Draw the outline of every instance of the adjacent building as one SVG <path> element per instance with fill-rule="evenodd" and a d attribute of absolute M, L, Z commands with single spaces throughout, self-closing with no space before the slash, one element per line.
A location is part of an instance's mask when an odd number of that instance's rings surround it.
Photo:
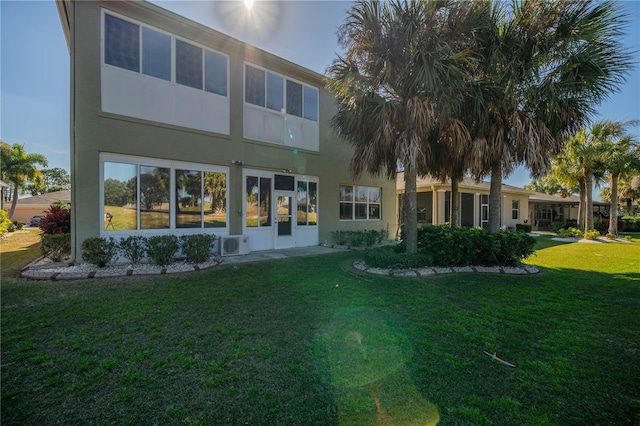
<path fill-rule="evenodd" d="M 72 244 L 73 256 L 79 260 L 81 242 L 88 237 L 111 236 L 211 233 L 222 237 L 231 253 L 240 241 L 244 250 L 261 250 L 316 245 L 330 239 L 334 230 L 386 229 L 392 236 L 397 228 L 394 182 L 369 176 L 354 180 L 347 169 L 353 151 L 330 129 L 330 119 L 336 111 L 334 97 L 323 88 L 323 76 L 145 1 L 56 1 L 69 48 L 71 65 L 71 110 Z"/>

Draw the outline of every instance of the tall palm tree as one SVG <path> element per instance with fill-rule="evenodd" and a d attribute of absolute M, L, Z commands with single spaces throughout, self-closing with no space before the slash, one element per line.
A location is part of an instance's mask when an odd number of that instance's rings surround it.
<path fill-rule="evenodd" d="M 345 57 L 340 57 L 329 67 L 327 87 L 336 97 L 339 109 L 331 121 L 334 129 L 352 145 L 354 151 L 350 164 L 351 173 L 357 178 L 362 172 L 396 178 L 398 159 L 404 167 L 405 194 L 403 227 L 406 251 L 414 253 L 417 249 L 417 219 L 416 178 L 428 173 L 433 141 L 440 140 L 439 134 L 447 134 L 442 143 L 455 144 L 469 137 L 462 122 L 454 118 L 464 99 L 464 86 L 468 78 L 465 73 L 472 54 L 463 47 L 463 41 L 467 39 L 480 3 L 469 5 L 458 2 L 413 1 L 393 0 L 383 3 L 372 0 L 360 0 L 352 6 L 344 23 L 339 29 L 339 40 L 347 52 Z"/>
<path fill-rule="evenodd" d="M 611 186 L 610 209 L 610 216 L 608 233 L 612 235 L 617 235 L 618 201 L 618 182 L 620 177 L 625 175 L 630 176 L 640 171 L 640 152 L 638 145 L 638 141 L 632 136 L 626 132 L 627 127 L 636 124 L 635 122 L 628 122 L 624 123 L 616 121 L 609 123 L 609 137 L 603 143 L 602 151 L 604 164 L 609 175 Z"/>
<path fill-rule="evenodd" d="M 499 228 L 502 177 L 509 175 L 517 165 L 525 164 L 535 179 L 542 177 L 549 170 L 551 158 L 561 151 L 566 137 L 572 135 L 585 123 L 597 104 L 610 93 L 616 90 L 630 68 L 630 56 L 621 47 L 620 38 L 625 22 L 615 3 L 608 1 L 598 2 L 594 0 L 578 1 L 555 0 L 551 1 L 514 1 L 509 8 L 506 2 L 492 1 L 491 16 L 493 24 L 477 37 L 481 41 L 477 50 L 481 59 L 476 76 L 483 95 L 475 98 L 473 138 L 474 156 L 473 173 L 478 176 L 491 174 L 489 230 L 495 233 Z"/>
<path fill-rule="evenodd" d="M 0 179 L 12 185 L 13 187 L 12 203 L 9 213 L 9 218 L 12 219 L 15 212 L 19 189 L 23 187 L 28 180 L 34 180 L 39 172 L 35 165 L 40 165 L 44 167 L 48 165 L 46 157 L 41 154 L 27 154 L 23 145 L 17 143 L 10 146 L 4 142 L 0 141 Z"/>

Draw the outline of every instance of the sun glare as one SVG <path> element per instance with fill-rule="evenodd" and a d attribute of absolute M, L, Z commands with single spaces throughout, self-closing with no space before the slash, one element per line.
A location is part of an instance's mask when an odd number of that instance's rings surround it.
<path fill-rule="evenodd" d="M 244 4 L 245 6 L 248 10 L 252 9 L 254 1 L 252 0 L 244 0 Z"/>

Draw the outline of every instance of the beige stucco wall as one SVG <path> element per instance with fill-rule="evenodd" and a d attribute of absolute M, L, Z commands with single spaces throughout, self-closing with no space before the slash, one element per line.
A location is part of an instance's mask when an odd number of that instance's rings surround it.
<path fill-rule="evenodd" d="M 71 116 L 71 168 L 73 199 L 72 232 L 74 256 L 79 260 L 80 256 L 79 246 L 85 238 L 98 236 L 103 223 L 99 195 L 100 182 L 99 153 L 105 152 L 225 166 L 229 168 L 228 206 L 229 234 L 236 235 L 242 233 L 242 199 L 243 193 L 242 168 L 274 170 L 290 169 L 295 173 L 319 177 L 319 240 L 331 239 L 331 231 L 342 229 L 375 229 L 388 228 L 394 236 L 396 226 L 394 182 L 365 175 L 355 183 L 347 170 L 352 151 L 347 144 L 336 137 L 330 130 L 329 121 L 335 111 L 333 97 L 322 88 L 322 76 L 218 33 L 183 18 L 177 17 L 153 5 L 123 2 L 73 2 L 71 18 L 75 25 L 71 30 L 72 107 Z M 101 6 L 123 15 L 191 40 L 229 55 L 229 83 L 228 92 L 231 113 L 230 136 L 194 130 L 101 112 L 100 92 L 101 52 Z M 319 88 L 320 151 L 316 152 L 301 150 L 295 156 L 291 148 L 243 139 L 244 60 Z M 382 219 L 378 221 L 355 222 L 339 220 L 339 184 L 355 184 L 382 187 Z M 231 160 L 241 160 L 245 166 L 231 165 Z"/>

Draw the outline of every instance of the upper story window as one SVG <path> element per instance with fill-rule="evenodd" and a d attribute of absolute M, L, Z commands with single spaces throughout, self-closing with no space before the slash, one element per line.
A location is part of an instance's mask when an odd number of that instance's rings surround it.
<path fill-rule="evenodd" d="M 318 88 L 311 87 L 247 64 L 245 68 L 245 102 L 254 105 L 278 111 L 283 111 L 291 115 L 314 121 L 318 121 Z"/>
<path fill-rule="evenodd" d="M 341 220 L 378 220 L 382 217 L 380 215 L 381 199 L 381 188 L 377 187 L 354 186 L 346 185 L 340 185 L 340 211 L 339 215 Z"/>
<path fill-rule="evenodd" d="M 109 65 L 198 89 L 227 97 L 228 77 L 227 56 L 207 49 L 177 38 L 169 34 L 108 14 L 104 14 L 104 62 Z M 175 58 L 172 54 L 172 43 L 175 43 Z M 175 77 L 172 78 L 172 69 L 175 64 Z"/>

